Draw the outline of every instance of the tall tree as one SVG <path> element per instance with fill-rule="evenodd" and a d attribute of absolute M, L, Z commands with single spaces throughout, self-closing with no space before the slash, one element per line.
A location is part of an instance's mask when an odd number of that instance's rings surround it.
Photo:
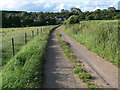
<path fill-rule="evenodd" d="M 114 7 L 109 7 L 108 10 L 116 10 L 116 8 Z"/>

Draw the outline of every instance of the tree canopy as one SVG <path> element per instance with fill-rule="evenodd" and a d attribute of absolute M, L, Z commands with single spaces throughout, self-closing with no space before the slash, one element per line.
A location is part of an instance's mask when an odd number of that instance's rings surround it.
<path fill-rule="evenodd" d="M 82 12 L 81 9 L 74 7 L 69 10 L 65 9 L 62 9 L 61 12 L 55 12 L 57 13 L 49 12 L 33 12 L 17 11 L 2 11 L 2 27 L 6 28 L 7 27 L 18 27 L 35 26 L 52 25 L 59 24 L 63 22 L 63 20 L 67 19 L 70 17 L 70 21 L 71 24 L 73 20 L 73 24 L 74 22 L 75 24 L 74 20 L 77 20 L 75 19 L 76 17 L 79 21 L 84 20 L 111 20 L 120 19 L 120 10 L 116 10 L 116 8 L 114 7 L 110 7 L 107 9 L 102 10 L 98 9 L 94 11 L 88 12 L 90 11 L 84 12 Z M 76 15 L 74 16 L 71 15 Z M 71 16 L 72 16 L 71 18 L 70 16 Z M 61 21 L 60 19 L 61 17 Z M 58 21 L 59 19 L 59 23 Z"/>

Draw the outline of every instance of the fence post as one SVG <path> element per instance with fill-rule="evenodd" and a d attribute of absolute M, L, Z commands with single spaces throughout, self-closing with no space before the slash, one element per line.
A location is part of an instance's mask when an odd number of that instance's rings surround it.
<path fill-rule="evenodd" d="M 12 56 L 16 55 L 15 54 L 14 47 L 14 38 L 12 38 Z"/>
<path fill-rule="evenodd" d="M 34 39 L 34 31 L 32 31 L 32 36 Z"/>
<path fill-rule="evenodd" d="M 39 32 L 37 28 L 37 35 L 39 35 Z"/>
<path fill-rule="evenodd" d="M 42 27 L 41 29 L 41 34 L 42 32 Z"/>
<path fill-rule="evenodd" d="M 27 44 L 27 34 L 25 32 L 25 44 Z"/>

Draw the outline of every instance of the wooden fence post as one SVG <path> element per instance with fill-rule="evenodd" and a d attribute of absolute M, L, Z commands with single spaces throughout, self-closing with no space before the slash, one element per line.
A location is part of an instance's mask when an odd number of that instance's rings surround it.
<path fill-rule="evenodd" d="M 42 34 L 42 30 L 41 28 L 41 32 Z"/>
<path fill-rule="evenodd" d="M 12 56 L 16 55 L 15 54 L 14 47 L 14 38 L 12 38 Z"/>
<path fill-rule="evenodd" d="M 39 32 L 37 28 L 37 35 L 39 35 Z"/>
<path fill-rule="evenodd" d="M 32 36 L 34 39 L 34 31 L 32 31 Z"/>
<path fill-rule="evenodd" d="M 25 32 L 25 44 L 27 44 L 27 34 Z"/>

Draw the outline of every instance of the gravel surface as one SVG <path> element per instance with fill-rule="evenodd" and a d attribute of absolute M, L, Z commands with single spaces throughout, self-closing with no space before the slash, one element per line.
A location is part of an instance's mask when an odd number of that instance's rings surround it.
<path fill-rule="evenodd" d="M 77 77 L 74 73 L 73 75 L 73 70 L 74 68 L 67 58 L 64 54 L 60 47 L 59 48 L 57 37 L 55 31 L 55 29 L 51 34 L 47 49 L 47 53 L 44 69 L 45 80 L 44 85 L 45 88 L 85 88 L 86 86 L 86 84 L 82 83 L 80 79 L 78 78 Z"/>
<path fill-rule="evenodd" d="M 94 53 L 90 51 L 85 47 L 77 42 L 69 36 L 66 33 L 61 30 L 61 27 L 58 28 L 58 29 L 60 32 L 64 40 L 65 40 L 69 43 L 70 43 L 71 48 L 73 52 L 77 57 L 80 61 L 81 60 L 84 65 L 84 68 L 95 77 L 94 78 L 95 83 L 99 85 L 99 87 L 104 88 L 118 88 L 118 68 L 107 61 L 101 58 L 101 57 Z"/>

